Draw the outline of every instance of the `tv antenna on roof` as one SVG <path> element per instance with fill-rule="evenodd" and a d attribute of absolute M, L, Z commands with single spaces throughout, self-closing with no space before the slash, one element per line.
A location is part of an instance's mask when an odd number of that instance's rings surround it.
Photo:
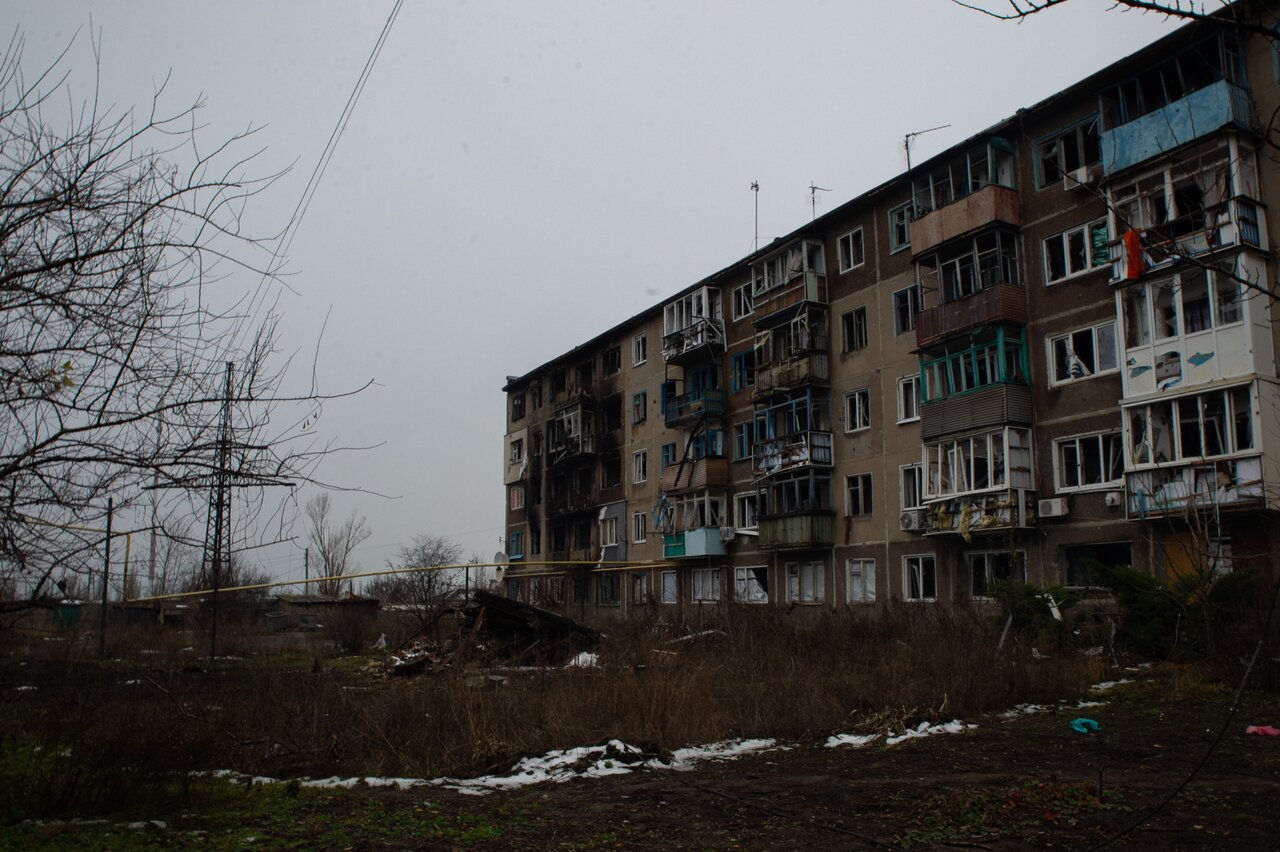
<path fill-rule="evenodd" d="M 904 139 L 904 149 L 906 157 L 906 169 L 909 173 L 911 169 L 911 144 L 913 139 L 918 136 L 931 132 L 951 127 L 949 124 L 930 128 L 924 130 L 906 133 Z"/>
<path fill-rule="evenodd" d="M 754 234 L 753 251 L 758 250 L 759 244 L 758 211 L 759 185 L 758 181 L 752 181 L 750 185 L 750 189 L 755 195 L 755 209 Z"/>
<path fill-rule="evenodd" d="M 830 189 L 816 186 L 812 180 L 809 186 L 811 197 L 811 202 L 812 218 L 816 220 L 816 191 L 831 191 Z"/>

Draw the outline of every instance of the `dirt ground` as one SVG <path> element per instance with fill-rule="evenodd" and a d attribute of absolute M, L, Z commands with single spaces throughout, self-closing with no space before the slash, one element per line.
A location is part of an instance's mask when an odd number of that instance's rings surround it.
<path fill-rule="evenodd" d="M 1201 683 L 1183 684 L 1178 669 L 1156 669 L 1096 698 L 1108 704 L 1079 710 L 1072 703 L 1042 714 L 974 719 L 977 729 L 894 745 L 829 749 L 816 742 L 682 771 L 641 770 L 631 774 L 535 786 L 478 797 L 437 788 L 318 790 L 281 785 L 233 786 L 220 782 L 181 813 L 162 815 L 160 822 L 26 823 L 0 831 L 0 848 L 274 848 L 689 849 L 860 848 L 1093 849 L 1277 849 L 1280 841 L 1280 737 L 1244 735 L 1246 725 L 1280 724 L 1280 696 L 1248 692 L 1222 740 L 1213 747 L 1233 696 L 1226 690 Z M 1068 723 L 1079 715 L 1098 721 L 1098 733 L 1079 734 Z M 1192 782 L 1173 795 L 1205 756 L 1209 757 Z M 1172 796 L 1159 813 L 1141 819 Z"/>

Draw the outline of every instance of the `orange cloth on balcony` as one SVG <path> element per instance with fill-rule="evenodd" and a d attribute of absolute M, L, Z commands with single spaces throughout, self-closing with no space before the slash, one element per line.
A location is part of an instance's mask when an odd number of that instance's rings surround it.
<path fill-rule="evenodd" d="M 1139 277 L 1145 268 L 1141 248 L 1140 238 L 1137 231 L 1130 229 L 1124 233 L 1122 238 L 1125 251 L 1126 263 L 1126 278 L 1131 280 Z"/>

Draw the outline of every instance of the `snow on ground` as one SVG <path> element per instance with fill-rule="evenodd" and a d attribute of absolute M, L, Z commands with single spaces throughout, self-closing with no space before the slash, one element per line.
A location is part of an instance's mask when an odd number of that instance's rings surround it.
<path fill-rule="evenodd" d="M 1120 685 L 1132 683 L 1132 679 L 1123 678 L 1113 681 L 1107 681 L 1098 683 L 1091 686 L 1090 690 L 1094 692 L 1103 692 Z"/>
<path fill-rule="evenodd" d="M 599 655 L 594 653 L 583 651 L 578 654 L 567 663 L 564 668 L 594 668 L 599 667 Z"/>
<path fill-rule="evenodd" d="M 854 734 L 839 734 L 831 736 L 827 739 L 824 745 L 827 748 L 833 748 L 843 746 L 848 746 L 856 748 L 867 746 L 874 741 L 879 738 L 879 734 L 856 735 Z"/>
<path fill-rule="evenodd" d="M 1027 703 L 1017 705 L 1009 710 L 1002 712 L 1000 716 L 1007 719 L 1015 718 L 1022 715 L 1028 715 L 1049 712 L 1052 708 L 1048 705 Z"/>
<path fill-rule="evenodd" d="M 953 734 L 976 728 L 977 724 L 966 724 L 957 719 L 947 723 L 931 725 L 927 722 L 921 722 L 915 729 L 908 729 L 900 734 L 891 734 L 887 736 L 885 742 L 886 746 L 892 746 L 907 740 L 942 734 Z"/>
<path fill-rule="evenodd" d="M 745 754 L 773 750 L 789 750 L 791 746 L 779 746 L 776 739 L 747 739 L 722 741 L 701 746 L 682 748 L 672 752 L 673 761 L 669 766 L 677 769 L 690 768 L 698 762 L 731 760 Z"/>

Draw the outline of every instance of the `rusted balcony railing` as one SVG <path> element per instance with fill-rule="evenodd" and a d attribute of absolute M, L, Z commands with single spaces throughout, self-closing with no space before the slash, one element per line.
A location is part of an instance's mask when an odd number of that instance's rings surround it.
<path fill-rule="evenodd" d="M 798 355 L 781 362 L 768 364 L 757 367 L 755 378 L 754 395 L 758 398 L 780 391 L 789 390 L 806 385 L 828 386 L 830 381 L 829 356 L 824 352 L 811 352 Z"/>
<path fill-rule="evenodd" d="M 1027 319 L 1026 294 L 1024 287 L 1007 283 L 1000 283 L 960 300 L 944 303 L 922 311 L 917 317 L 916 331 L 917 347 L 925 347 L 950 336 L 969 331 L 979 326 L 996 322 L 1003 322 L 1026 325 Z"/>

